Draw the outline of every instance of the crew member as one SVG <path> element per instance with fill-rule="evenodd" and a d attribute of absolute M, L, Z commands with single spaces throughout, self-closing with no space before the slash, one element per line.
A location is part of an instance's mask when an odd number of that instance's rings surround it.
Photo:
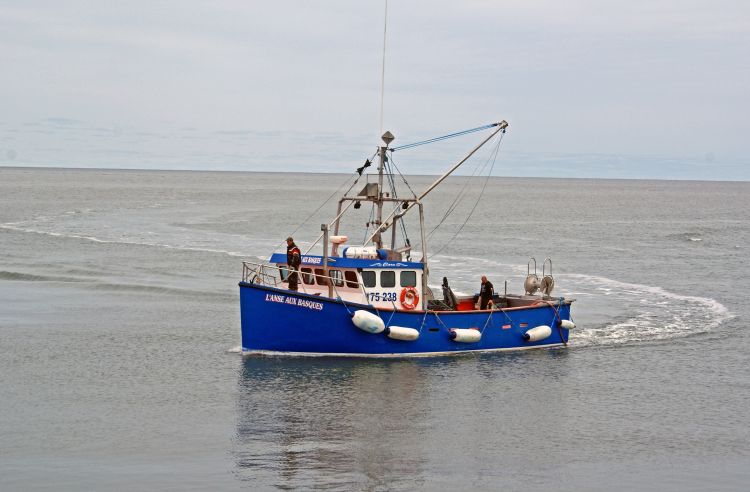
<path fill-rule="evenodd" d="M 494 287 L 492 283 L 487 280 L 486 276 L 481 276 L 480 299 L 480 309 L 483 310 L 487 309 L 492 300 L 494 293 Z"/>
<path fill-rule="evenodd" d="M 287 263 L 289 267 L 289 277 L 288 275 L 289 290 L 294 291 L 298 291 L 298 276 L 299 266 L 301 262 L 301 252 L 294 242 L 293 238 L 291 236 L 286 239 L 287 245 Z"/>

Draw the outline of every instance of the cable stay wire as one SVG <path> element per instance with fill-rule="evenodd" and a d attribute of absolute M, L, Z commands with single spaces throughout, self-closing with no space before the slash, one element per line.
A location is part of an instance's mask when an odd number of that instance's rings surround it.
<path fill-rule="evenodd" d="M 483 162 L 479 159 L 475 159 L 475 164 L 471 173 L 459 192 L 455 197 L 446 210 L 437 225 L 426 235 L 426 239 L 430 239 L 433 235 L 444 223 L 451 214 L 456 210 L 458 206 L 468 195 L 469 191 L 476 182 L 475 178 L 479 178 L 482 175 L 495 154 L 501 138 L 500 136 L 497 142 L 488 153 L 487 157 Z M 418 247 L 422 243 L 418 243 L 414 247 Z"/>
<path fill-rule="evenodd" d="M 393 159 L 393 151 L 400 150 L 427 144 L 472 133 L 497 126 L 499 123 L 490 124 L 434 138 L 397 147 L 390 149 L 390 157 L 388 160 L 393 166 L 409 190 L 412 194 L 414 198 L 418 198 L 416 192 L 413 190 Z M 455 209 L 455 208 L 462 199 L 468 186 L 472 181 L 473 176 L 481 174 L 489 161 L 489 157 L 483 166 L 479 169 L 479 163 L 477 163 L 469 179 L 453 202 L 446 211 L 440 222 L 428 235 L 429 238 Z M 401 221 L 401 227 L 405 242 L 410 245 L 404 221 Z M 391 183 L 394 190 L 394 199 L 395 197 L 395 186 L 391 179 Z"/>
<path fill-rule="evenodd" d="M 454 211 L 467 195 L 468 190 L 470 185 L 474 183 L 476 178 L 483 174 L 492 156 L 493 151 L 492 150 L 480 168 L 479 162 L 477 162 L 471 174 L 459 192 L 446 210 L 443 216 L 435 227 L 428 233 L 427 238 L 431 238 L 433 234 L 437 231 Z"/>
<path fill-rule="evenodd" d="M 397 167 L 388 158 L 385 163 L 386 174 L 391 191 L 391 195 L 394 199 L 398 199 L 398 196 L 396 184 L 392 168 L 396 168 L 397 172 L 401 174 Z M 401 228 L 403 238 L 405 242 L 408 242 L 408 234 L 403 220 L 400 222 Z M 401 205 L 400 203 L 396 201 L 393 206 L 393 211 L 394 215 L 397 210 Z M 402 174 L 401 176 L 405 183 L 412 193 L 415 193 L 411 189 Z"/>
<path fill-rule="evenodd" d="M 404 244 L 409 244 L 409 235 L 406 231 L 406 224 L 403 220 L 399 220 L 399 224 L 401 227 L 401 235 L 404 240 Z M 403 174 L 402 175 L 395 163 L 393 163 L 393 166 L 404 181 L 404 183 L 412 194 L 416 199 L 417 196 L 406 181 Z M 391 176 L 391 182 L 393 186 L 393 197 L 398 198 L 396 195 L 396 185 L 395 180 Z M 393 205 L 394 216 L 398 213 L 397 211 L 401 204 L 396 201 Z"/>
<path fill-rule="evenodd" d="M 292 236 L 308 223 L 310 219 L 322 209 L 332 198 L 338 194 L 341 190 L 349 181 L 352 177 L 347 177 L 347 179 L 330 195 L 310 214 L 288 235 Z M 361 167 L 354 171 L 355 179 L 344 194 L 344 196 L 350 192 L 362 177 L 362 173 L 360 171 Z M 274 249 L 283 246 L 284 242 L 280 242 Z M 376 153 L 365 161 L 371 161 L 377 153 Z"/>
<path fill-rule="evenodd" d="M 417 195 L 414 190 L 413 190 L 393 159 L 393 153 L 391 152 L 388 162 L 390 163 L 399 175 L 404 183 L 411 193 L 414 198 L 417 199 Z M 406 246 L 411 246 L 410 241 L 408 235 L 406 224 L 404 220 L 399 220 L 402 237 Z M 399 205 L 397 202 L 394 206 L 394 211 Z M 407 252 L 407 259 L 410 259 L 410 254 L 411 253 Z M 394 191 L 395 189 L 395 182 L 394 184 Z"/>
<path fill-rule="evenodd" d="M 370 226 L 374 221 L 375 219 L 375 203 L 372 203 L 370 213 L 370 217 L 368 222 L 366 228 L 363 239 L 362 244 L 365 245 L 365 240 L 367 239 Z"/>
<path fill-rule="evenodd" d="M 488 173 L 476 202 L 463 223 L 448 241 L 439 249 L 429 256 L 433 257 L 443 251 L 458 235 L 463 229 L 470 219 L 479 204 L 495 165 L 504 134 L 503 131 L 493 151 L 492 164 Z"/>
<path fill-rule="evenodd" d="M 393 152 L 436 142 L 465 135 L 497 126 L 501 123 L 494 123 L 486 125 L 449 134 L 437 137 L 392 148 L 390 152 Z"/>
<path fill-rule="evenodd" d="M 389 158 L 389 161 L 393 166 L 394 167 L 406 186 L 412 194 L 414 198 L 418 198 L 416 193 L 411 187 L 405 177 L 401 172 L 397 165 L 393 159 L 393 155 L 391 151 L 391 154 Z"/>

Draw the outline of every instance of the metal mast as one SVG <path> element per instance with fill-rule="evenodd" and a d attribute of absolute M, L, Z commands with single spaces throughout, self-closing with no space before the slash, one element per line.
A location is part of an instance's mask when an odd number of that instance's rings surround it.
<path fill-rule="evenodd" d="M 383 248 L 382 237 L 380 231 L 380 227 L 382 223 L 382 214 L 384 193 L 383 192 L 383 177 L 387 159 L 387 150 L 389 145 L 395 138 L 390 131 L 386 131 L 381 138 L 386 145 L 379 147 L 378 185 L 377 204 L 376 227 L 377 234 L 373 236 L 373 240 L 376 244 L 377 248 Z"/>

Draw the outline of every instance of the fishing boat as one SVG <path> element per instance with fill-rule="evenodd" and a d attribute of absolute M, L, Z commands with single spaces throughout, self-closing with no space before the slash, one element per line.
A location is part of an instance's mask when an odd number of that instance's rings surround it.
<path fill-rule="evenodd" d="M 321 225 L 321 233 L 300 256 L 299 265 L 285 252 L 273 253 L 266 263 L 244 261 L 240 291 L 242 349 L 244 354 L 368 357 L 404 357 L 547 348 L 567 346 L 570 331 L 576 327 L 571 317 L 571 305 L 574 299 L 552 295 L 555 284 L 549 257 L 543 262 L 541 278 L 536 271 L 536 259 L 530 258 L 522 294 L 504 292 L 491 295 L 457 295 L 451 290 L 447 271 L 438 296 L 429 285 L 430 269 L 425 222 L 424 198 L 490 140 L 501 141 L 509 124 L 505 120 L 480 127 L 398 147 L 391 147 L 394 135 L 385 131 L 373 157 L 378 164 L 376 173 L 365 173 L 372 163 L 369 158 L 354 174 L 354 182 L 338 201 L 336 214 L 332 221 Z M 394 152 L 446 138 L 486 129 L 490 134 L 422 192 L 396 193 L 394 176 L 402 174 L 392 165 Z M 367 222 L 366 238 L 362 244 L 349 245 L 349 237 L 341 229 L 344 215 L 360 208 L 363 203 L 370 203 L 374 220 Z M 418 219 L 420 242 L 416 252 L 405 234 L 403 245 L 396 234 L 405 228 L 407 215 Z M 312 248 L 321 246 L 322 254 L 311 254 Z M 362 179 L 366 181 L 361 188 L 355 187 Z"/>

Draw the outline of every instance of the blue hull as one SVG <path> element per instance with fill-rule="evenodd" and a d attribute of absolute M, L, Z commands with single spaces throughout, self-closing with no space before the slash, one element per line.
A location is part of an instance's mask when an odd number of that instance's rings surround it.
<path fill-rule="evenodd" d="M 479 351 L 512 350 L 559 346 L 567 343 L 568 331 L 559 326 L 558 319 L 570 319 L 570 303 L 565 303 L 512 309 L 503 311 L 454 311 L 450 312 L 394 311 L 377 310 L 367 305 L 340 302 L 336 300 L 255 284 L 240 282 L 240 297 L 243 353 L 289 353 L 315 355 L 361 356 L 396 356 L 446 354 Z M 384 334 L 371 334 L 358 329 L 352 322 L 350 313 L 361 308 L 379 315 L 387 326 L 409 327 L 420 331 L 420 337 L 414 341 L 393 340 Z M 451 340 L 449 330 L 454 328 L 476 328 L 482 332 L 481 341 L 474 343 L 462 343 Z M 524 342 L 523 335 L 529 329 L 541 325 L 551 326 L 553 332 L 548 338 L 535 342 Z"/>

